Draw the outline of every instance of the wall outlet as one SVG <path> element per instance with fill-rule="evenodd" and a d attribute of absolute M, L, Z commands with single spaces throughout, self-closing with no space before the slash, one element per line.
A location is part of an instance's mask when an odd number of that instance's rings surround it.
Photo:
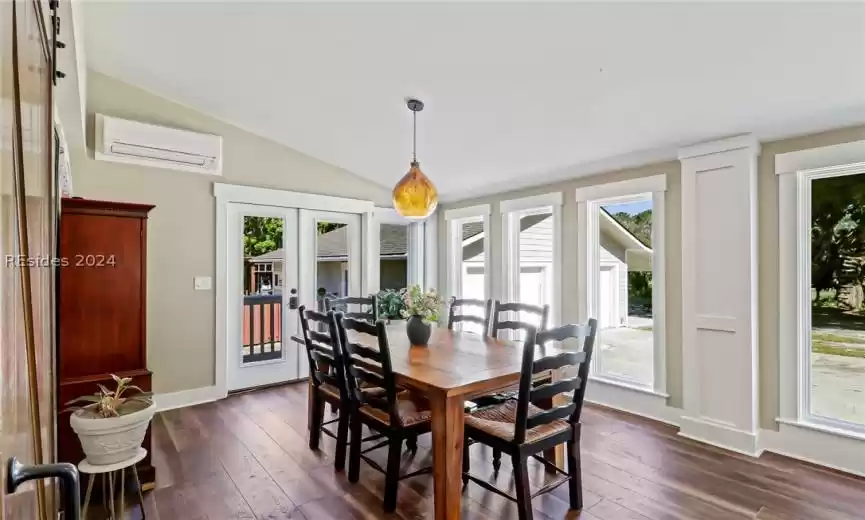
<path fill-rule="evenodd" d="M 198 291 L 201 290 L 211 290 L 212 286 L 212 278 L 208 276 L 200 276 L 194 278 L 194 290 Z"/>

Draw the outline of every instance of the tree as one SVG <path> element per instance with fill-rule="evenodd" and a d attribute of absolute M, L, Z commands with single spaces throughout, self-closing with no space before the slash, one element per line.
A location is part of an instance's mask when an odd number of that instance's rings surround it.
<path fill-rule="evenodd" d="M 852 175 L 814 180 L 811 187 L 811 283 L 819 301 L 821 291 L 834 290 L 834 298 L 837 302 L 845 290 L 862 287 L 865 261 L 865 228 L 863 220 L 865 216 L 865 183 L 860 175 Z"/>
<path fill-rule="evenodd" d="M 248 216 L 244 218 L 244 235 L 243 239 L 244 251 L 244 256 L 257 256 L 281 248 L 283 243 L 283 219 L 274 217 L 262 217 Z"/>
<path fill-rule="evenodd" d="M 618 212 L 611 215 L 614 219 L 636 237 L 641 242 L 648 247 L 651 247 L 652 211 L 650 208 L 639 213 L 631 214 L 624 212 Z"/>
<path fill-rule="evenodd" d="M 244 220 L 244 256 L 257 256 L 283 247 L 283 219 L 276 217 L 265 217 L 247 216 Z M 341 223 L 317 222 L 317 233 L 321 235 L 346 226 Z"/>

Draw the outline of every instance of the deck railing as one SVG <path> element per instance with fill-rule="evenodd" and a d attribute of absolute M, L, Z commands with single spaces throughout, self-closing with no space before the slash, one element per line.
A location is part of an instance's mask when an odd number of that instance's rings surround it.
<path fill-rule="evenodd" d="M 244 296 L 243 319 L 243 329 L 242 333 L 243 343 L 242 347 L 244 363 L 278 359 L 282 357 L 281 331 L 282 319 L 282 298 L 280 294 L 274 295 L 252 295 Z"/>

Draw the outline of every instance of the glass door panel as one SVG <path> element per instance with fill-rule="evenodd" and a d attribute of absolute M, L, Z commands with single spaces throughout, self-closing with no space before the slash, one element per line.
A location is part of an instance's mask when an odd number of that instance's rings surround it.
<path fill-rule="evenodd" d="M 289 339 L 296 333 L 296 319 L 290 316 L 294 311 L 287 306 L 292 289 L 297 287 L 298 242 L 297 237 L 297 210 L 240 204 L 233 204 L 229 211 L 229 219 L 233 226 L 229 248 L 229 284 L 230 296 L 236 299 L 233 333 L 229 334 L 237 348 L 230 352 L 228 366 L 228 389 L 235 390 L 294 380 L 300 377 L 298 345 Z"/>
<path fill-rule="evenodd" d="M 361 249 L 361 218 L 359 214 L 306 210 L 299 210 L 299 233 L 301 246 L 300 275 L 300 302 L 308 308 L 321 310 L 325 309 L 325 300 L 348 296 L 363 296 L 362 269 L 363 261 Z M 305 361 L 300 363 L 300 377 L 308 377 L 308 365 Z"/>

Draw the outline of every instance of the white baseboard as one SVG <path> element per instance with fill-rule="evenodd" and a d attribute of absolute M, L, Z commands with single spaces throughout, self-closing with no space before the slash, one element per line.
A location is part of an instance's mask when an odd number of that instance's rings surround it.
<path fill-rule="evenodd" d="M 209 386 L 198 388 L 167 393 L 159 393 L 154 396 L 154 401 L 158 411 L 162 411 L 185 407 L 217 400 L 225 397 L 224 393 L 219 391 L 216 386 Z"/>
<path fill-rule="evenodd" d="M 592 379 L 587 387 L 585 401 L 591 403 L 624 411 L 636 415 L 675 426 L 679 426 L 679 420 L 682 414 L 682 410 L 674 407 L 667 406 L 667 399 L 660 395 L 623 386 L 596 379 Z"/>
<path fill-rule="evenodd" d="M 762 452 L 759 432 L 749 432 L 724 424 L 701 418 L 682 416 L 679 435 L 694 440 L 757 458 Z"/>
<path fill-rule="evenodd" d="M 818 465 L 865 477 L 865 441 L 858 439 L 816 430 L 811 428 L 781 423 L 778 430 L 761 430 L 761 446 L 764 450 Z"/>

